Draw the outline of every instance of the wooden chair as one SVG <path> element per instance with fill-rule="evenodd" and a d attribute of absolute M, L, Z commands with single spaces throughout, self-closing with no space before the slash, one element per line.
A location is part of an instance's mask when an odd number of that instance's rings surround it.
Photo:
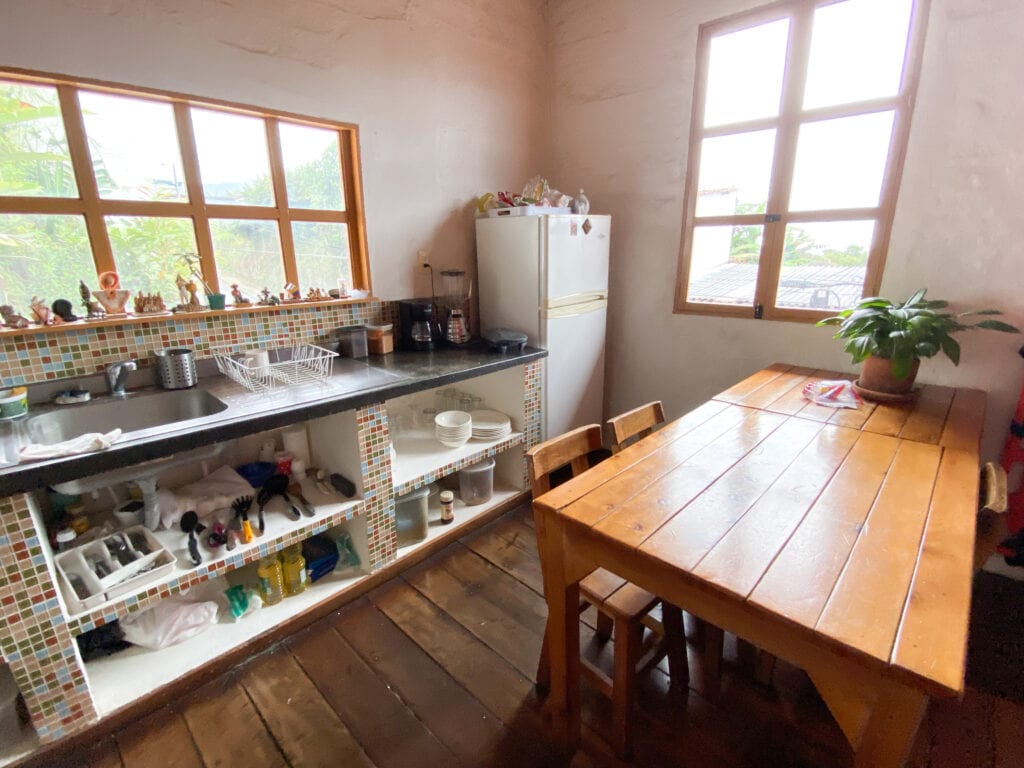
<path fill-rule="evenodd" d="M 1005 516 L 1008 506 L 1008 477 L 1002 466 L 989 461 L 983 467 L 981 473 L 974 565 L 975 571 L 980 570 L 990 555 L 996 552 L 996 546 L 1007 537 L 1008 533 Z"/>
<path fill-rule="evenodd" d="M 627 757 L 631 752 L 630 716 L 635 696 L 636 676 L 667 655 L 673 682 L 689 680 L 681 610 L 662 602 L 662 623 L 656 622 L 649 614 L 660 602 L 658 597 L 603 569 L 597 569 L 580 582 L 581 613 L 591 604 L 598 610 L 598 639 L 603 641 L 614 635 L 614 672 L 611 678 L 585 658 L 581 659 L 581 673 L 599 690 L 611 698 L 613 709 L 611 744 L 619 756 Z M 532 495 L 536 497 L 551 489 L 551 472 L 570 464 L 573 478 L 589 468 L 588 454 L 602 446 L 602 428 L 596 424 L 576 429 L 532 448 L 526 454 Z M 551 683 L 546 631 L 537 673 L 538 690 L 546 691 Z M 656 642 L 644 643 L 644 626 L 650 627 L 658 638 Z M 539 518 L 536 522 L 539 531 L 544 523 Z"/>
<path fill-rule="evenodd" d="M 638 440 L 651 434 L 655 426 L 665 423 L 665 416 L 662 401 L 653 401 L 610 419 L 607 423 L 611 434 L 611 450 L 613 454 L 617 453 L 634 439 Z"/>

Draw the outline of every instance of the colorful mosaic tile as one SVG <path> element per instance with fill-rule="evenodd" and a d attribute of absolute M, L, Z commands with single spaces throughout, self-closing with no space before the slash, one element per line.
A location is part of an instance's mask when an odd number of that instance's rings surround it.
<path fill-rule="evenodd" d="M 382 403 L 370 405 L 359 409 L 356 418 L 361 467 L 364 485 L 364 505 L 371 569 L 376 570 L 393 561 L 397 551 L 397 535 L 394 517 L 394 505 L 391 493 L 391 467 L 390 444 L 386 406 Z"/>
<path fill-rule="evenodd" d="M 3 522 L 3 535 L 0 539 L 0 567 L 4 581 L 0 589 L 0 608 L 5 629 L 0 635 L 0 652 L 11 670 L 28 708 L 34 726 L 42 742 L 54 741 L 95 721 L 97 717 L 87 685 L 77 646 L 61 610 L 54 586 L 54 575 L 46 560 L 32 555 L 42 550 L 31 508 L 32 498 L 26 494 L 0 499 L 0 518 Z"/>
<path fill-rule="evenodd" d="M 152 365 L 154 351 L 169 347 L 191 347 L 199 358 L 211 357 L 216 348 L 230 345 L 234 350 L 256 348 L 274 349 L 302 342 L 325 341 L 338 326 L 372 322 L 394 322 L 397 310 L 394 302 L 367 301 L 353 304 L 313 304 L 258 311 L 208 315 L 181 315 L 109 326 L 87 327 L 39 332 L 18 335 L 9 331 L 0 331 L 0 381 L 9 386 L 90 375 L 103 371 L 107 365 L 128 358 L 137 360 L 144 367 Z"/>

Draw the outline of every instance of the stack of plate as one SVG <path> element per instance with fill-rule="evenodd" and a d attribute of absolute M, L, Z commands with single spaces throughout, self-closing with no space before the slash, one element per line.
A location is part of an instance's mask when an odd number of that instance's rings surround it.
<path fill-rule="evenodd" d="M 507 415 L 493 410 L 473 410 L 470 415 L 472 420 L 472 437 L 481 440 L 497 440 L 510 435 L 512 431 L 511 420 Z"/>
<path fill-rule="evenodd" d="M 463 411 L 445 411 L 435 416 L 435 434 L 438 440 L 447 447 L 454 448 L 464 445 L 473 434 L 473 422 L 470 414 Z"/>

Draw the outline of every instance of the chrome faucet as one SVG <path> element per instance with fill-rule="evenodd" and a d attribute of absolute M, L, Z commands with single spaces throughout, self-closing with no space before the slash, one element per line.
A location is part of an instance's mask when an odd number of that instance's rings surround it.
<path fill-rule="evenodd" d="M 127 377 L 129 372 L 137 370 L 137 363 L 133 360 L 125 360 L 109 365 L 106 369 L 106 376 L 111 395 L 123 397 L 127 396 L 126 387 Z"/>

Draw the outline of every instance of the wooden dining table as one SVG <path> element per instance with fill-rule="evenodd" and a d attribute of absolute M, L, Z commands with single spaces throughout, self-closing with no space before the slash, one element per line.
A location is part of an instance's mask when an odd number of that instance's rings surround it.
<path fill-rule="evenodd" d="M 856 767 L 903 766 L 931 696 L 955 697 L 963 692 L 979 478 L 979 450 L 986 398 L 981 390 L 923 385 L 908 403 L 862 403 L 855 409 L 838 409 L 810 403 L 801 392 L 808 382 L 852 376 L 777 363 L 750 376 L 666 426 L 534 501 L 549 617 L 551 684 L 547 707 L 555 730 L 571 748 L 580 742 L 578 583 L 601 566 L 807 672 L 853 748 Z"/>

